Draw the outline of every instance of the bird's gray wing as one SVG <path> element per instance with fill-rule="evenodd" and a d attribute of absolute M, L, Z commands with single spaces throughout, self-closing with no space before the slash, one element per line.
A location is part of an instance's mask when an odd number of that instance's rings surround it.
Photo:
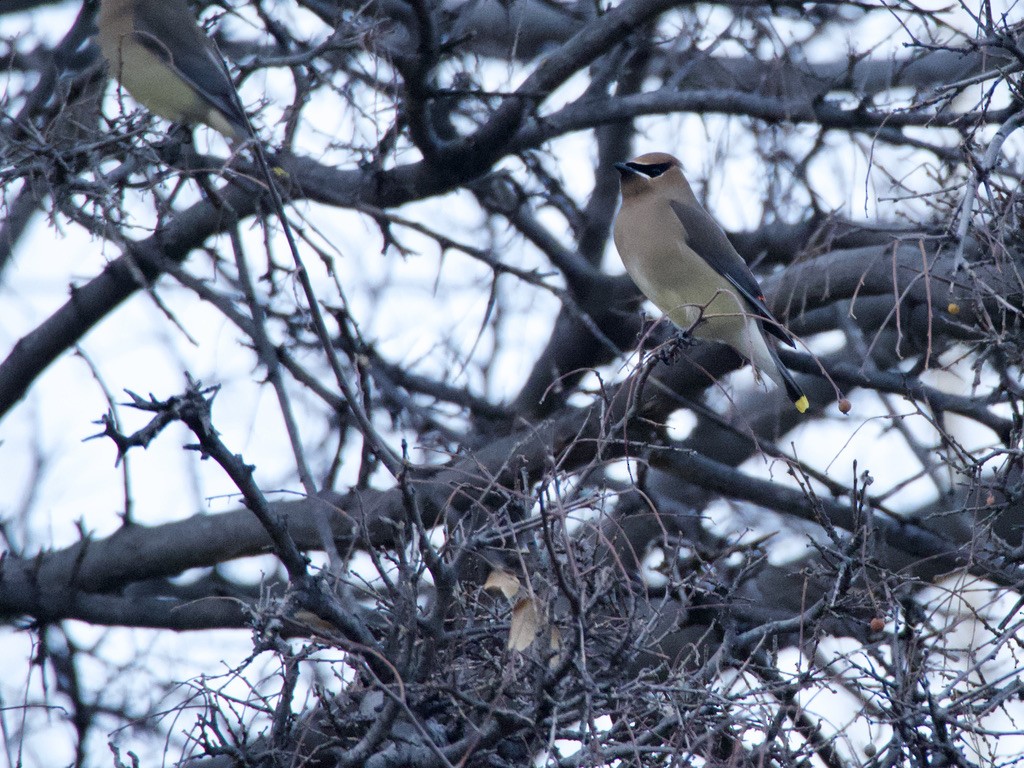
<path fill-rule="evenodd" d="M 766 305 L 763 293 L 756 279 L 744 260 L 737 252 L 715 220 L 700 206 L 670 200 L 670 206 L 685 229 L 687 244 L 714 269 L 726 279 L 749 303 L 757 316 L 761 318 L 763 327 L 782 341 L 791 346 L 795 346 L 792 336 L 774 316 Z"/>
<path fill-rule="evenodd" d="M 240 128 L 243 136 L 250 132 L 247 119 L 225 65 L 213 43 L 198 27 L 186 9 L 186 24 L 175 14 L 167 12 L 173 0 L 146 6 L 153 13 L 135 14 L 134 37 L 139 43 L 176 72 L 209 104 L 224 115 L 233 126 Z"/>

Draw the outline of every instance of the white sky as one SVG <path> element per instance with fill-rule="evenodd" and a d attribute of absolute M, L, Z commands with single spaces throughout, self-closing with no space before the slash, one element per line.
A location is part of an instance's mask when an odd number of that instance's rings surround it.
<path fill-rule="evenodd" d="M 253 387 L 253 357 L 239 346 L 240 335 L 220 314 L 164 279 L 156 291 L 200 343 L 197 347 L 172 328 L 149 295 L 138 294 L 86 336 L 81 347 L 120 403 L 125 388 L 163 398 L 181 391 L 184 371 L 223 388 L 214 410 L 224 441 L 256 467 L 263 487 L 297 489 L 284 431 L 270 389 Z M 32 515 L 10 527 L 31 553 L 41 546 L 60 548 L 79 539 L 79 526 L 100 538 L 117 529 L 124 494 L 112 444 L 104 440 L 81 442 L 100 428 L 91 422 L 107 411 L 104 396 L 83 358 L 65 354 L 41 376 L 26 399 L 0 425 L 0 463 L 6 480 L 0 495 L 0 517 L 12 518 L 33 488 Z M 415 233 L 398 232 L 417 255 L 380 254 L 380 235 L 362 216 L 302 204 L 300 212 L 314 222 L 334 249 L 351 310 L 385 355 L 430 375 L 442 360 L 427 357 L 441 344 L 465 351 L 477 337 L 486 310 L 488 273 L 469 259 L 451 252 L 439 266 L 435 247 Z M 76 641 L 88 645 L 109 637 L 101 646 L 112 667 L 91 664 L 81 673 L 110 697 L 141 702 L 163 695 L 160 680 L 183 680 L 232 668 L 252 650 L 249 632 L 182 634 L 99 628 L 70 623 Z M 115 246 L 93 240 L 74 225 L 37 219 L 0 284 L 0 356 L 66 300 L 69 285 L 88 281 L 119 253 Z M 710 184 L 709 204 L 727 229 L 753 227 L 760 221 L 761 179 L 747 138 L 733 119 L 684 116 L 643 119 L 638 150 L 666 147 L 682 157 L 690 174 Z M 136 520 L 149 525 L 237 507 L 237 496 L 216 466 L 180 449 L 190 436 L 176 426 L 129 459 Z M 896 440 L 884 439 L 890 425 L 874 395 L 854 394 L 854 414 L 799 429 L 789 436 L 799 456 L 838 480 L 849 481 L 853 460 L 876 479 L 875 493 L 902 479 L 917 461 Z M 518 290 L 510 278 L 503 278 L 502 298 L 515 321 L 502 329 L 502 369 L 487 396 L 497 401 L 512 397 L 523 382 L 558 309 L 553 296 L 535 290 Z M 875 202 L 887 194 L 869 174 L 867 154 L 851 148 L 813 166 L 810 171 L 828 206 L 855 218 L 889 215 L 893 204 Z M 38 669 L 26 666 L 31 654 L 28 634 L 0 628 L 0 654 L 11 661 L 0 670 L 0 708 L 46 700 Z M 60 711 L 28 710 L 32 736 L 23 742 L 25 766 L 63 764 L 72 758 L 70 731 Z M 485 222 L 457 193 L 402 208 L 402 214 L 472 244 Z M 592 183 L 593 151 L 588 133 L 563 137 L 549 146 L 570 192 L 583 201 Z M 308 135 L 311 146 L 349 131 L 354 138 L 379 131 L 379 112 L 361 116 L 329 108 Z M 6 23 L 0 34 L 48 31 L 59 37 L 67 28 L 78 5 L 67 2 Z M 899 52 L 892 28 L 857 29 L 857 46 Z M 158 764 L 163 742 L 124 733 L 116 740 Z M 309 438 L 320 439 L 326 414 L 320 406 L 300 400 Z M 504 236 L 520 267 L 547 267 L 528 246 Z M 925 480 L 903 489 L 892 502 L 897 506 L 926 498 L 936 490 Z M 750 522 L 745 512 L 721 505 L 715 521 L 725 527 Z M 288 103 L 287 81 L 263 81 L 249 86 L 264 89 L 280 104 Z M 133 657 L 146 647 L 145 668 L 128 675 L 115 668 Z M 743 467 L 754 475 L 780 477 L 760 456 Z M 549 102 L 569 99 L 586 85 L 577 77 Z M 506 69 L 487 70 L 497 88 L 513 84 Z M 959 381 L 944 376 L 939 385 L 964 394 L 970 375 Z M 453 299 L 442 307 L 423 286 L 436 284 Z M 468 367 L 456 384 L 482 385 L 477 370 Z M 22 713 L 12 708 L 0 714 L 11 733 Z M 243 567 L 255 576 L 273 566 L 265 558 Z M 246 673 L 253 680 L 272 670 L 269 658 Z M 317 259 L 310 254 L 307 263 L 323 287 L 327 284 Z M 963 440 L 980 445 L 992 438 L 976 428 Z M 928 169 L 908 151 L 907 167 L 922 175 Z M 928 441 L 922 418 L 908 415 L 907 422 Z M 109 760 L 104 744 L 94 744 L 97 765 Z M 609 271 L 622 271 L 612 248 L 605 261 Z M 261 235 L 252 230 L 248 240 L 258 259 Z M 898 413 L 913 413 L 908 404 L 894 397 L 891 404 Z M 146 418 L 121 409 L 133 429 Z M 623 375 L 629 367 L 620 362 L 605 375 Z M 244 694 L 244 681 L 234 680 L 227 690 Z M 219 141 L 200 128 L 199 141 Z M 487 350 L 495 341 L 485 335 L 480 344 Z M 781 37 L 796 33 L 780 22 Z M 794 555 L 807 543 L 793 540 Z M 862 425 L 851 434 L 851 419 Z"/>

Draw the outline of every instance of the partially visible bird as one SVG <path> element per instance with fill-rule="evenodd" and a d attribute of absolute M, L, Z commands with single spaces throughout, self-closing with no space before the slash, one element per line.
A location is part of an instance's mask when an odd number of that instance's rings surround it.
<path fill-rule="evenodd" d="M 614 167 L 619 171 L 622 204 L 614 224 L 614 241 L 625 268 L 641 291 L 677 325 L 699 338 L 726 343 L 753 364 L 756 376 L 763 372 L 784 389 L 801 414 L 809 407 L 808 399 L 780 359 L 766 332 L 791 346 L 796 346 L 792 336 L 770 313 L 755 277 L 714 219 L 701 207 L 683 174 L 680 161 L 667 153 L 648 153 Z"/>
<path fill-rule="evenodd" d="M 211 40 L 203 33 L 184 0 L 101 0 L 98 22 L 98 43 L 111 68 L 111 73 L 136 100 L 153 112 L 172 121 L 191 124 L 204 123 L 230 139 L 243 140 L 251 136 L 251 128 L 220 54 Z"/>

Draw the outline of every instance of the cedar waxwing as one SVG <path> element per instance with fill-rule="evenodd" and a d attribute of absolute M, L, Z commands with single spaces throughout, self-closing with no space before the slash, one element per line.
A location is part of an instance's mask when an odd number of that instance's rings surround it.
<path fill-rule="evenodd" d="M 756 279 L 716 222 L 697 201 L 676 157 L 663 153 L 649 153 L 615 166 L 620 174 L 622 204 L 614 225 L 614 241 L 625 268 L 641 291 L 677 325 L 701 338 L 726 343 L 754 364 L 755 375 L 762 371 L 783 388 L 802 414 L 809 406 L 807 398 L 779 358 L 765 331 L 791 346 L 796 346 L 791 335 L 770 313 Z"/>
<path fill-rule="evenodd" d="M 204 123 L 230 139 L 243 140 L 250 136 L 250 127 L 224 63 L 213 43 L 200 29 L 184 0 L 101 0 L 98 22 L 98 42 L 115 78 L 139 102 L 153 112 L 172 121 L 190 123 Z"/>

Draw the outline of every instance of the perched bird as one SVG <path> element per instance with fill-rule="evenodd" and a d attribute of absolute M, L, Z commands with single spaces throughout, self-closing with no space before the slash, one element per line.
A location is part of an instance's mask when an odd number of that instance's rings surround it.
<path fill-rule="evenodd" d="M 298 265 L 301 260 L 285 211 L 278 180 L 289 175 L 279 165 L 271 169 L 266 152 L 248 119 L 223 60 L 212 40 L 200 29 L 185 0 L 100 0 L 97 40 L 115 78 L 143 106 L 169 120 L 188 124 L 203 123 L 218 131 L 234 144 L 245 142 L 252 151 L 292 254 Z"/>
<path fill-rule="evenodd" d="M 172 121 L 188 123 L 204 123 L 230 139 L 243 140 L 250 136 L 251 128 L 222 59 L 212 41 L 202 32 L 184 0 L 101 0 L 98 22 L 98 43 L 110 65 L 112 74 L 135 99 L 153 112 Z"/>
<path fill-rule="evenodd" d="M 615 166 L 620 174 L 622 204 L 614 225 L 614 241 L 626 270 L 643 293 L 678 326 L 700 338 L 726 343 L 752 363 L 756 374 L 763 372 L 785 390 L 801 414 L 808 409 L 808 400 L 788 369 L 784 366 L 766 332 L 794 347 L 792 335 L 771 315 L 755 277 L 716 222 L 697 201 L 677 159 L 667 153 L 649 153 Z"/>

